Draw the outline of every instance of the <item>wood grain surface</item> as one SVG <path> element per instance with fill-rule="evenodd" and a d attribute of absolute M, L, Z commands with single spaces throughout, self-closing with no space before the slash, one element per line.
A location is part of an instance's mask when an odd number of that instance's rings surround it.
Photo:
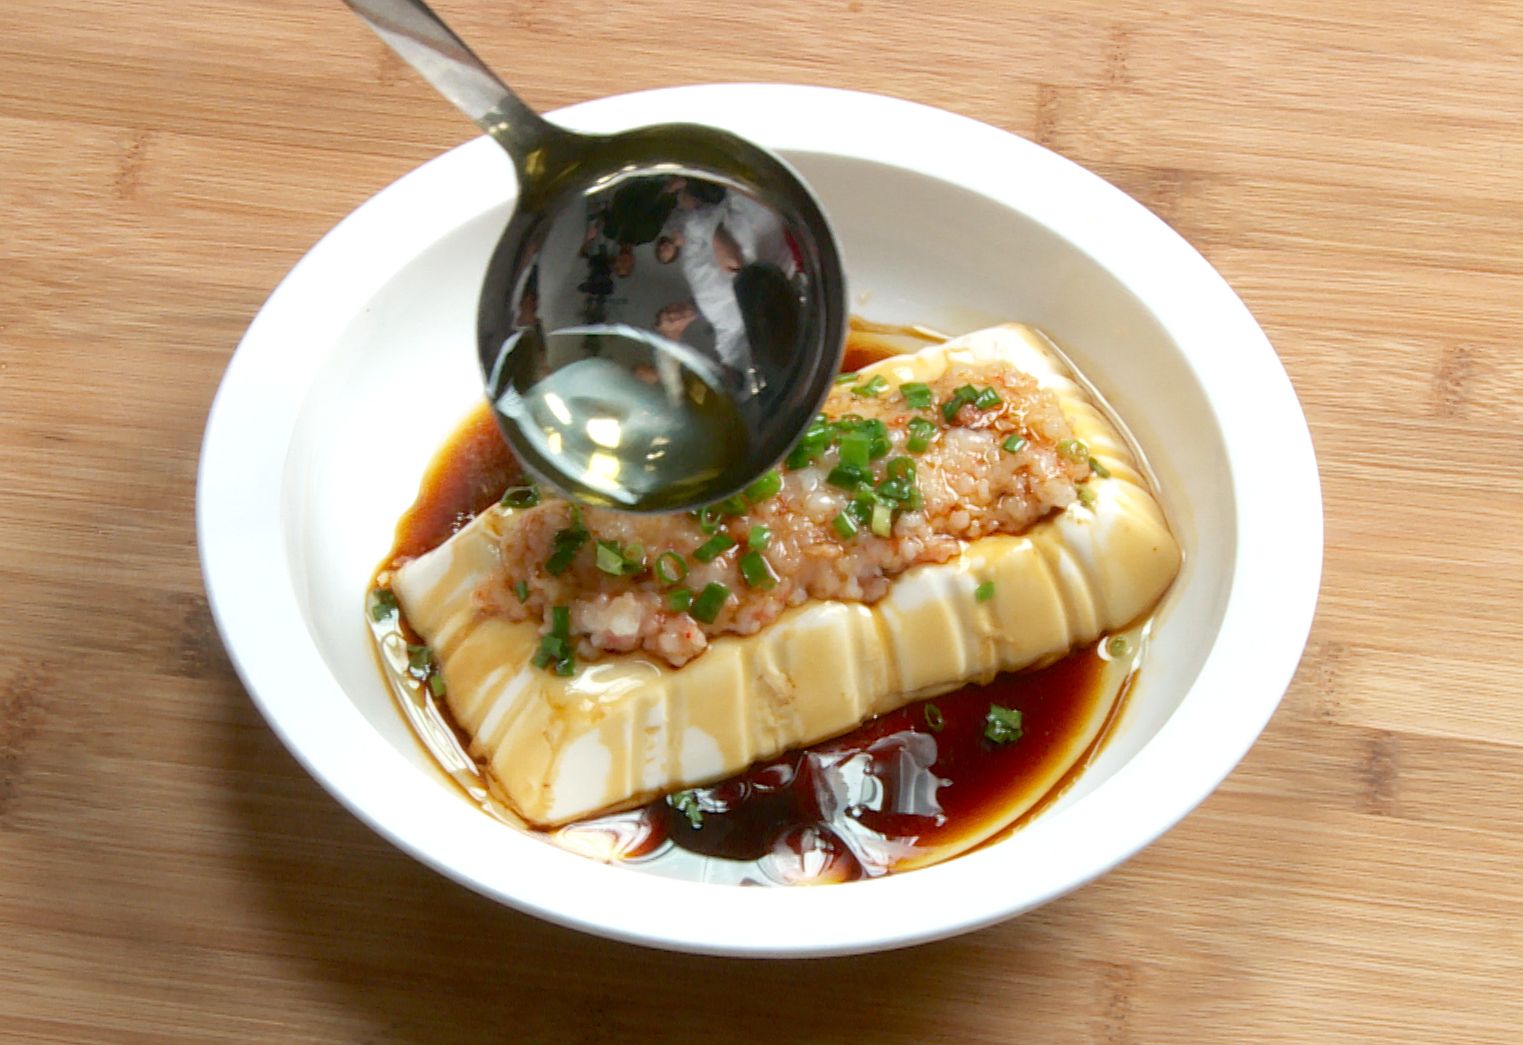
<path fill-rule="evenodd" d="M 8 653 L 0 662 L 0 1043 L 463 1043 L 530 1042 L 1515 1043 L 1523 1040 L 1523 636 L 1518 605 L 1523 561 L 1523 3 L 1431 0 L 1141 3 L 1136 0 L 758 0 L 747 5 L 680 0 L 438 0 L 442 12 L 539 108 L 646 87 L 710 81 L 783 81 L 866 89 L 940 106 L 1032 138 L 1098 172 L 1169 220 L 1228 278 L 1270 334 L 1301 397 L 1320 456 L 1328 522 L 1325 586 L 1305 662 L 1263 739 L 1214 797 L 1159 842 L 1105 878 L 1026 917 L 951 941 L 889 954 L 812 962 L 736 962 L 656 953 L 561 930 L 487 902 L 415 863 L 352 818 L 287 755 L 237 682 L 210 622 L 196 561 L 192 494 L 200 435 L 219 377 L 243 330 L 283 273 L 338 219 L 394 178 L 474 133 L 335 0 L 10 0 L 0 13 L 0 615 Z"/>

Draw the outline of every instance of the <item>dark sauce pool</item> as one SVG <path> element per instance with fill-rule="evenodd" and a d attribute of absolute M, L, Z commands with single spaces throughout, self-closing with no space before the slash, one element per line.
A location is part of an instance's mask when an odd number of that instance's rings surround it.
<path fill-rule="evenodd" d="M 1041 669 L 1005 675 L 879 716 L 843 736 L 754 765 L 735 777 L 641 806 L 535 834 L 563 848 L 673 876 L 745 884 L 795 884 L 849 881 L 938 862 L 1008 834 L 1061 795 L 1102 745 L 1133 678 L 1138 637 L 1128 632 L 1125 655 L 1115 654 L 1112 636 Z M 398 523 L 395 545 L 382 572 L 440 545 L 519 480 L 521 472 L 484 404 L 459 427 L 428 468 L 415 503 Z M 849 370 L 933 340 L 918 333 L 854 324 L 844 367 Z M 1021 737 L 1000 744 L 985 735 L 991 706 L 1020 712 Z M 470 739 L 452 723 L 441 701 L 437 710 L 467 751 Z M 408 642 L 420 642 L 403 620 L 399 624 Z M 479 799 L 486 789 L 469 788 Z"/>

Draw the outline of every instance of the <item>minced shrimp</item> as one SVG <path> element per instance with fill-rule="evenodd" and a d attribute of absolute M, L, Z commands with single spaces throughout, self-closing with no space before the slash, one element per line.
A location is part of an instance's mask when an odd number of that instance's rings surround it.
<path fill-rule="evenodd" d="M 566 671 L 574 660 L 639 650 L 678 667 L 702 653 L 717 635 L 752 635 L 792 606 L 814 599 L 874 602 L 886 594 L 894 577 L 919 564 L 948 562 L 969 542 L 993 534 L 1016 534 L 1074 501 L 1091 471 L 1086 449 L 1076 442 L 1055 396 L 1019 370 L 998 364 L 961 364 L 924 388 L 861 382 L 836 386 L 806 440 L 785 465 L 738 496 L 700 513 L 638 515 L 574 505 L 547 494 L 513 513 L 499 540 L 504 569 L 475 593 L 482 610 L 514 620 L 538 620 L 547 643 L 539 663 Z"/>

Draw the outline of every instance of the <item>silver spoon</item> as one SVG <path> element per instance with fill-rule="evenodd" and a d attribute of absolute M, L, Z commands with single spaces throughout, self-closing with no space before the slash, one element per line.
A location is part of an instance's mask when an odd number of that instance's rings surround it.
<path fill-rule="evenodd" d="M 531 471 L 579 501 L 637 511 L 669 511 L 706 505 L 735 494 L 774 466 L 816 415 L 841 363 L 847 320 L 846 289 L 838 243 L 819 203 L 790 166 L 769 152 L 726 131 L 690 124 L 663 124 L 612 135 L 576 135 L 543 120 L 509 90 L 427 6 L 418 0 L 345 0 L 391 47 L 510 154 L 518 177 L 518 201 L 484 278 L 478 316 L 478 347 L 488 396 L 508 443 Z"/>

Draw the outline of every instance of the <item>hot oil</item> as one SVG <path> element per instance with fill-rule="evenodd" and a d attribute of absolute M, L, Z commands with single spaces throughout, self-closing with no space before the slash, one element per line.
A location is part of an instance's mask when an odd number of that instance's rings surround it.
<path fill-rule="evenodd" d="M 875 876 L 943 860 L 997 838 L 1045 807 L 1070 785 L 1107 737 L 1141 656 L 1146 624 L 1078 651 L 1044 669 L 1006 675 L 882 715 L 840 737 L 754 765 L 735 777 L 636 808 L 533 834 L 570 851 L 672 877 L 744 884 L 813 884 Z M 436 547 L 521 479 L 521 468 L 503 441 L 485 402 L 465 420 L 430 464 L 415 504 L 401 519 L 387 569 Z M 372 624 L 383 665 L 409 721 L 452 779 L 489 813 L 521 826 L 492 796 L 492 782 L 468 754 L 467 739 L 417 671 L 409 671 L 408 648 L 419 641 L 399 614 Z M 850 369 L 941 340 L 934 332 L 854 322 L 845 357 Z M 1001 744 L 984 735 L 991 706 L 1020 712 L 1022 736 Z"/>
<path fill-rule="evenodd" d="M 549 358 L 571 358 L 522 393 L 510 386 L 495 399 L 498 409 L 513 419 L 545 471 L 579 478 L 581 498 L 614 507 L 650 503 L 654 498 L 681 499 L 687 486 L 705 486 L 748 453 L 750 428 L 716 371 L 693 352 L 680 358 L 670 350 L 682 347 L 632 328 L 590 328 L 549 334 L 544 352 Z"/>

